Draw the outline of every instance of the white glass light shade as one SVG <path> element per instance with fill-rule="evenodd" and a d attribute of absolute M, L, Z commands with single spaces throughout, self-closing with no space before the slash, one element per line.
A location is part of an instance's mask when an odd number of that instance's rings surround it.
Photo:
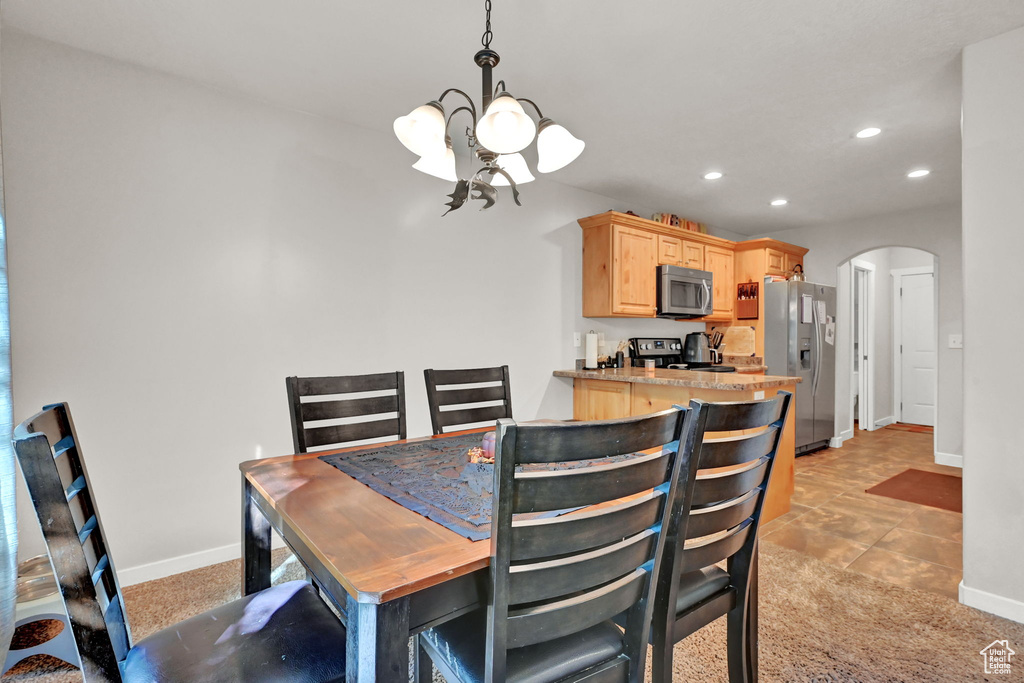
<path fill-rule="evenodd" d="M 403 145 L 411 151 L 422 157 L 431 157 L 445 154 L 445 143 L 446 127 L 444 113 L 440 106 L 433 103 L 429 103 L 415 109 L 407 116 L 398 117 L 394 123 L 394 132 Z"/>
<path fill-rule="evenodd" d="M 584 142 L 576 138 L 562 126 L 545 119 L 542 123 L 537 140 L 538 157 L 537 170 L 543 173 L 549 173 L 561 169 L 576 159 L 582 152 L 585 146 Z"/>
<path fill-rule="evenodd" d="M 535 180 L 523 156 L 518 153 L 511 154 L 499 155 L 496 160 L 496 165 L 500 167 L 508 173 L 516 184 L 519 185 Z M 508 181 L 502 174 L 494 174 L 490 183 L 494 186 L 510 186 Z"/>
<path fill-rule="evenodd" d="M 498 154 L 510 154 L 521 151 L 531 143 L 536 134 L 536 124 L 524 111 L 521 105 L 510 95 L 503 93 L 489 105 L 483 117 L 476 126 L 476 137 L 482 146 Z"/>
<path fill-rule="evenodd" d="M 456 171 L 456 162 L 454 153 L 450 141 L 450 137 L 446 143 L 446 149 L 443 155 L 425 156 L 420 158 L 412 167 L 417 170 L 447 181 L 456 182 L 458 179 Z"/>

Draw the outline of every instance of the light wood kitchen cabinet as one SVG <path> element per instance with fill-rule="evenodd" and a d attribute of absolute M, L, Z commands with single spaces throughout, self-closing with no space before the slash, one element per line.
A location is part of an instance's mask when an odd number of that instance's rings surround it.
<path fill-rule="evenodd" d="M 797 265 L 800 265 L 802 270 L 802 256 L 790 253 L 786 253 L 784 263 L 785 273 L 787 276 L 792 273 Z"/>
<path fill-rule="evenodd" d="M 632 385 L 627 382 L 618 382 L 598 380 L 576 379 L 574 383 L 573 419 L 578 420 L 600 420 L 627 417 L 631 415 L 631 393 Z"/>
<path fill-rule="evenodd" d="M 658 265 L 666 265 L 681 266 L 683 263 L 683 244 L 681 239 L 662 235 L 658 235 Z"/>
<path fill-rule="evenodd" d="M 779 250 L 771 248 L 765 248 L 765 274 L 783 276 L 786 272 L 785 253 Z"/>
<path fill-rule="evenodd" d="M 612 313 L 624 315 L 652 316 L 656 311 L 656 235 L 639 230 L 613 225 Z"/>
<path fill-rule="evenodd" d="M 658 262 L 658 235 L 652 232 L 627 226 L 607 222 L 584 231 L 583 250 L 583 315 L 587 317 L 654 317 L 656 313 L 656 269 Z"/>
<path fill-rule="evenodd" d="M 658 235 L 658 265 L 670 265 L 702 270 L 706 268 L 705 246 L 702 242 L 662 235 Z"/>
<path fill-rule="evenodd" d="M 735 276 L 731 253 L 735 243 L 721 238 L 693 232 L 618 212 L 608 212 L 579 220 L 583 233 L 583 317 L 655 317 L 657 303 L 656 286 L 656 269 L 658 265 L 672 265 L 715 272 L 715 288 L 724 294 L 715 298 L 717 305 L 713 315 L 695 321 L 717 321 L 732 318 Z"/>
<path fill-rule="evenodd" d="M 705 267 L 705 245 L 699 242 L 687 240 L 682 240 L 683 267 L 701 270 L 710 269 Z"/>
<path fill-rule="evenodd" d="M 713 273 L 713 313 L 711 318 L 731 321 L 735 307 L 734 303 L 736 294 L 735 287 L 734 254 L 733 250 L 709 245 L 705 249 L 705 269 Z"/>
<path fill-rule="evenodd" d="M 764 276 L 789 277 L 795 264 L 802 264 L 803 259 L 808 250 L 802 247 L 768 238 L 735 243 L 735 283 L 757 283 L 759 292 L 757 319 L 735 320 L 734 325 L 748 326 L 754 329 L 754 356 L 764 356 Z"/>

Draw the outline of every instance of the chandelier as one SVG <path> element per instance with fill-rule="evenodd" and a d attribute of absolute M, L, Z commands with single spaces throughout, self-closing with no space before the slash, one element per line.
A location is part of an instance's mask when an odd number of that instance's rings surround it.
<path fill-rule="evenodd" d="M 491 0 L 485 0 L 486 23 L 481 42 L 484 48 L 476 53 L 474 61 L 482 69 L 482 117 L 478 118 L 478 111 L 472 99 L 462 90 L 448 88 L 437 98 L 396 119 L 394 123 L 395 134 L 405 147 L 420 157 L 412 168 L 455 184 L 445 215 L 467 203 L 470 199 L 484 201 L 481 210 L 492 207 L 498 197 L 497 187 L 509 186 L 516 205 L 521 205 L 517 186 L 535 180 L 521 152 L 536 138 L 538 159 L 537 172 L 548 173 L 561 169 L 579 156 L 585 145 L 567 130 L 542 114 L 538 106 L 529 99 L 515 98 L 506 91 L 504 81 L 499 81 L 496 89 L 492 87 L 492 71 L 499 61 L 499 55 L 491 49 Z M 477 170 L 465 179 L 458 175 L 449 127 L 458 112 L 466 112 L 472 119 L 472 125 L 464 130 L 472 164 Z M 467 101 L 446 115 L 442 102 L 451 92 L 460 95 Z M 537 124 L 524 110 L 523 103 L 528 105 L 537 113 Z"/>

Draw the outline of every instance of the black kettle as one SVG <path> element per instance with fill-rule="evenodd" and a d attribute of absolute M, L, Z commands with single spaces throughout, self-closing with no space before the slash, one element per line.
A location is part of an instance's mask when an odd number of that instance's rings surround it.
<path fill-rule="evenodd" d="M 712 361 L 710 349 L 709 338 L 707 334 L 702 332 L 694 332 L 686 335 L 683 347 L 683 363 L 711 363 Z"/>

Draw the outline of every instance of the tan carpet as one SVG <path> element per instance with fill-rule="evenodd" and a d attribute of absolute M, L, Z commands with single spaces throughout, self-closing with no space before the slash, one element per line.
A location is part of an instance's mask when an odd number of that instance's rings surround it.
<path fill-rule="evenodd" d="M 942 597 L 890 584 L 823 563 L 813 558 L 772 544 L 763 544 L 761 566 L 761 681 L 777 682 L 939 682 L 1024 680 L 1024 654 L 1011 676 L 984 676 L 980 651 L 995 639 L 1007 639 L 1014 650 L 1024 653 L 1024 626 L 969 608 Z M 162 627 L 237 596 L 240 568 L 236 561 L 124 589 L 135 637 L 140 638 Z M 723 619 L 719 620 L 676 646 L 675 680 L 714 683 L 727 681 Z M 82 680 L 77 673 L 65 671 L 45 674 L 26 672 L 8 674 L 2 681 L 62 682 Z M 302 575 L 292 563 L 283 579 Z"/>

